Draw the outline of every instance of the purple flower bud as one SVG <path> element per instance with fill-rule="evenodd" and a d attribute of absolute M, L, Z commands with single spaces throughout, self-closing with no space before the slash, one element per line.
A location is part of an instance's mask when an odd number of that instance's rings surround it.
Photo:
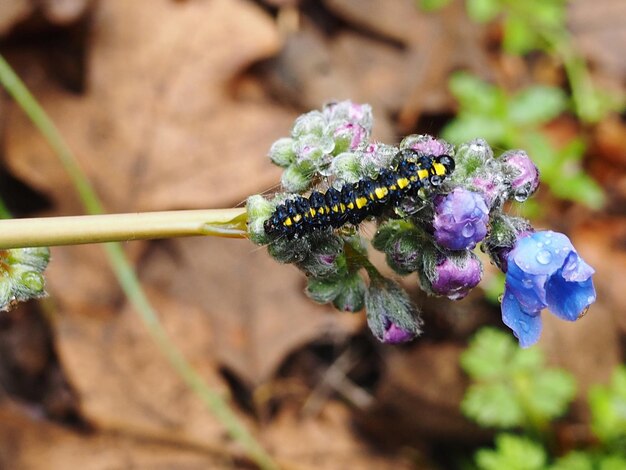
<path fill-rule="evenodd" d="M 324 116 L 329 122 L 336 121 L 345 121 L 357 124 L 363 127 L 367 132 L 371 131 L 373 121 L 371 105 L 365 104 L 358 104 L 347 100 L 345 101 L 332 103 L 325 105 L 322 112 Z"/>
<path fill-rule="evenodd" d="M 385 318 L 385 329 L 383 334 L 382 343 L 395 344 L 402 343 L 410 341 L 415 338 L 416 334 L 415 332 L 410 330 L 404 329 L 396 324 L 392 322 L 387 318 Z"/>
<path fill-rule="evenodd" d="M 482 265 L 474 253 L 467 251 L 462 256 L 448 257 L 442 259 L 435 267 L 434 278 L 431 282 L 431 288 L 434 293 L 445 296 L 452 300 L 459 300 L 465 297 L 480 281 L 482 277 Z"/>
<path fill-rule="evenodd" d="M 502 193 L 502 186 L 497 179 L 492 178 L 485 176 L 476 176 L 471 179 L 470 185 L 473 189 L 482 194 L 488 207 L 492 207 L 493 203 L 497 200 L 498 196 Z"/>
<path fill-rule="evenodd" d="M 435 215 L 433 223 L 435 240 L 441 246 L 453 250 L 473 249 L 486 235 L 489 218 L 489 210 L 482 195 L 462 188 L 457 188 L 446 196 L 440 195 L 435 198 Z"/>
<path fill-rule="evenodd" d="M 539 171 L 528 155 L 523 150 L 515 150 L 504 153 L 501 157 L 504 171 L 511 188 L 513 197 L 520 202 L 524 201 L 535 192 L 539 184 Z"/>
<path fill-rule="evenodd" d="M 346 122 L 335 129 L 333 135 L 335 142 L 335 149 L 334 153 L 336 154 L 350 150 L 356 150 L 361 144 L 365 142 L 369 136 L 367 130 L 360 125 L 350 122 Z"/>
<path fill-rule="evenodd" d="M 366 293 L 365 302 L 368 324 L 372 332 L 382 343 L 398 343 L 410 341 L 421 333 L 422 322 L 415 308 L 411 303 L 405 291 L 396 283 L 388 279 L 382 279 L 373 280 Z"/>
<path fill-rule="evenodd" d="M 429 135 L 410 135 L 403 139 L 400 145 L 401 148 L 411 148 L 423 154 L 428 155 L 440 156 L 441 155 L 452 155 L 453 147 L 443 140 L 438 140 Z"/>

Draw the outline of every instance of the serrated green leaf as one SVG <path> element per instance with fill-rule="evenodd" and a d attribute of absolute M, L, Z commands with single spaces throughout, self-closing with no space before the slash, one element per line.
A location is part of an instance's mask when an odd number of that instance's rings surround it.
<path fill-rule="evenodd" d="M 512 97 L 509 103 L 508 114 L 511 123 L 517 126 L 539 125 L 547 122 L 553 119 L 562 113 L 567 108 L 567 99 L 565 93 L 559 88 L 547 86 L 531 86 Z"/>
<path fill-rule="evenodd" d="M 509 428 L 521 425 L 525 422 L 524 412 L 519 402 L 506 384 L 495 383 L 493 384 L 476 384 L 469 387 L 461 404 L 461 409 L 464 415 L 472 419 L 482 426 L 491 427 Z"/>
<path fill-rule="evenodd" d="M 592 430 L 603 443 L 607 444 L 618 439 L 624 439 L 626 436 L 626 367 L 620 366 L 613 374 L 611 385 L 608 387 L 597 385 L 591 388 L 589 395 L 589 402 L 592 418 Z"/>
<path fill-rule="evenodd" d="M 418 0 L 419 6 L 423 11 L 429 12 L 438 10 L 444 7 L 449 4 L 451 0 Z"/>
<path fill-rule="evenodd" d="M 553 465 L 549 467 L 549 470 L 594 470 L 593 460 L 590 455 L 579 451 L 575 451 L 569 453 L 563 457 L 559 458 Z"/>
<path fill-rule="evenodd" d="M 468 16 L 473 20 L 479 22 L 487 22 L 493 20 L 502 10 L 502 3 L 498 0 L 467 0 L 466 5 Z"/>
<path fill-rule="evenodd" d="M 465 372 L 472 378 L 476 380 L 481 379 L 488 379 L 498 377 L 507 377 L 509 370 L 509 366 L 511 359 L 519 349 L 513 340 L 511 336 L 494 328 L 482 328 L 472 339 L 467 350 L 463 352 L 460 359 L 461 365 Z"/>
<path fill-rule="evenodd" d="M 532 407 L 536 415 L 541 415 L 544 419 L 551 420 L 560 417 L 567 411 L 569 405 L 575 396 L 576 388 L 576 383 L 572 375 L 563 370 L 550 369 L 552 370 L 543 370 L 533 375 L 532 382 L 532 393 L 529 397 L 529 401 L 528 406 Z"/>
<path fill-rule="evenodd" d="M 512 54 L 522 55 L 540 47 L 537 35 L 534 30 L 523 17 L 508 15 L 504 22 L 504 36 L 502 45 L 505 51 Z"/>
<path fill-rule="evenodd" d="M 496 450 L 481 449 L 477 453 L 475 459 L 478 467 L 482 470 L 544 470 L 546 463 L 546 454 L 544 449 L 538 444 L 526 438 L 507 434 L 503 434 L 496 437 Z"/>

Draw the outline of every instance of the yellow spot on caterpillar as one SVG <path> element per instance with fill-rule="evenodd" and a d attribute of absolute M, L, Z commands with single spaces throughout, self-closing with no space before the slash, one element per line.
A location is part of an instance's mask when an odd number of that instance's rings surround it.
<path fill-rule="evenodd" d="M 390 191 L 395 191 L 397 188 L 397 186 L 395 185 L 391 185 L 389 188 Z"/>
<path fill-rule="evenodd" d="M 315 209 L 311 208 L 310 209 L 309 214 L 310 212 L 311 217 L 315 217 L 316 213 Z"/>
<path fill-rule="evenodd" d="M 294 215 L 293 220 L 294 223 L 298 223 L 302 218 L 303 217 L 299 214 L 295 214 L 297 215 Z"/>
<path fill-rule="evenodd" d="M 342 202 L 340 205 L 340 209 L 341 213 L 344 213 L 346 209 L 346 207 Z"/>
<path fill-rule="evenodd" d="M 351 210 L 354 209 L 354 205 L 351 201 L 349 204 L 348 202 L 347 208 Z"/>
<path fill-rule="evenodd" d="M 399 178 L 397 181 L 398 187 L 401 189 L 403 189 L 409 185 L 409 180 L 406 178 Z"/>
<path fill-rule="evenodd" d="M 332 205 L 332 211 L 336 213 L 340 210 L 339 209 L 338 205 L 334 205 L 333 207 Z"/>
<path fill-rule="evenodd" d="M 357 198 L 355 202 L 358 209 L 362 209 L 361 208 L 366 206 L 367 204 L 367 198 L 363 197 L 359 197 L 361 198 Z"/>
<path fill-rule="evenodd" d="M 381 199 L 385 197 L 388 193 L 388 189 L 385 187 L 380 187 L 375 189 L 375 193 L 378 199 Z"/>
<path fill-rule="evenodd" d="M 318 207 L 318 212 L 320 215 L 324 215 L 325 211 L 325 207 L 320 207 L 319 209 Z"/>
<path fill-rule="evenodd" d="M 426 170 L 419 170 L 417 173 L 419 178 L 422 180 L 428 178 L 429 174 L 430 173 Z"/>
<path fill-rule="evenodd" d="M 285 227 L 286 226 L 288 227 L 292 225 L 292 220 L 289 216 L 283 223 Z"/>
<path fill-rule="evenodd" d="M 435 163 L 434 162 L 433 167 L 435 171 L 435 174 L 440 176 L 446 174 L 446 170 L 445 166 L 439 163 Z"/>

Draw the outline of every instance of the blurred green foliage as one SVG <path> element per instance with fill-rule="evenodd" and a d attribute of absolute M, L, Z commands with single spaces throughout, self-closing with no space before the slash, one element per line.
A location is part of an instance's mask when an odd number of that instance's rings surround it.
<path fill-rule="evenodd" d="M 479 137 L 486 139 L 492 146 L 507 148 L 524 148 L 538 164 L 542 179 L 557 197 L 573 200 L 594 208 L 602 206 L 604 199 L 601 189 L 581 168 L 580 162 L 586 149 L 584 140 L 577 137 L 558 149 L 542 131 L 546 124 L 563 113 L 571 111 L 584 123 L 598 123 L 610 110 L 624 110 L 623 99 L 609 95 L 593 85 L 585 59 L 577 52 L 567 27 L 567 0 L 465 0 L 467 15 L 477 23 L 499 22 L 502 29 L 502 51 L 509 54 L 522 55 L 537 50 L 554 58 L 555 63 L 562 64 L 567 80 L 569 96 L 560 88 L 539 85 L 529 87 L 514 94 L 508 94 L 503 90 L 468 74 L 459 74 L 452 77 L 449 87 L 459 102 L 459 115 L 444 131 L 444 138 L 456 143 Z M 418 0 L 418 5 L 425 11 L 437 11 L 449 4 L 451 0 Z"/>
<path fill-rule="evenodd" d="M 585 150 L 584 140 L 575 137 L 563 147 L 557 148 L 543 131 L 543 126 L 567 110 L 568 103 L 566 94 L 559 88 L 540 85 L 531 86 L 514 94 L 508 94 L 503 90 L 467 73 L 461 72 L 453 75 L 450 81 L 450 89 L 459 104 L 457 117 L 443 129 L 442 137 L 454 143 L 464 142 L 480 136 L 489 142 L 492 146 L 510 149 L 519 148 L 526 150 L 540 169 L 541 178 L 550 188 L 554 194 L 562 198 L 574 200 L 595 208 L 600 207 L 604 199 L 603 192 L 596 182 L 582 170 L 580 163 Z"/>
<path fill-rule="evenodd" d="M 494 449 L 479 449 L 474 457 L 475 467 L 481 470 L 626 470 L 626 367 L 621 366 L 615 371 L 610 386 L 595 385 L 589 392 L 589 402 L 591 414 L 591 429 L 596 441 L 585 448 L 574 450 L 560 457 L 551 455 L 554 450 L 554 420 L 564 415 L 574 396 L 576 385 L 572 376 L 565 371 L 546 367 L 542 352 L 537 347 L 521 351 L 509 335 L 493 328 L 484 328 L 478 332 L 461 358 L 461 365 L 472 381 L 462 404 L 463 413 L 481 425 L 503 429 L 517 428 L 518 434 L 501 433 L 496 436 Z"/>
<path fill-rule="evenodd" d="M 574 396 L 576 389 L 573 377 L 564 370 L 546 368 L 543 356 L 538 348 L 520 349 L 511 336 L 491 328 L 484 328 L 476 335 L 468 348 L 461 357 L 461 365 L 473 382 L 469 388 L 462 403 L 462 412 L 480 425 L 503 428 L 522 427 L 539 433 L 544 431 L 551 420 L 563 415 Z"/>

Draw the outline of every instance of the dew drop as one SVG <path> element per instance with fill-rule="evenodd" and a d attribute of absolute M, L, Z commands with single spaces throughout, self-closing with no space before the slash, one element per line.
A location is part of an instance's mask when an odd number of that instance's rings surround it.
<path fill-rule="evenodd" d="M 462 229 L 461 234 L 466 238 L 473 236 L 476 230 L 473 224 L 471 223 L 466 223 Z"/>
<path fill-rule="evenodd" d="M 537 262 L 541 264 L 546 265 L 550 263 L 552 259 L 552 254 L 547 250 L 540 250 L 536 256 L 536 258 Z"/>
<path fill-rule="evenodd" d="M 522 282 L 523 286 L 526 288 L 531 288 L 533 287 L 533 283 L 531 279 L 527 278 L 524 278 Z"/>
<path fill-rule="evenodd" d="M 503 303 L 502 302 L 504 298 L 504 294 L 500 294 L 497 299 L 499 303 Z"/>
<path fill-rule="evenodd" d="M 544 245 L 544 243 L 540 242 L 538 242 L 537 245 L 538 248 L 542 248 Z"/>
<path fill-rule="evenodd" d="M 527 322 L 523 320 L 519 320 L 519 325 L 523 331 L 527 333 L 529 330 L 529 326 Z"/>
<path fill-rule="evenodd" d="M 588 312 L 590 307 L 588 306 L 587 305 L 579 315 L 578 315 L 577 319 L 580 319 L 584 317 Z"/>

